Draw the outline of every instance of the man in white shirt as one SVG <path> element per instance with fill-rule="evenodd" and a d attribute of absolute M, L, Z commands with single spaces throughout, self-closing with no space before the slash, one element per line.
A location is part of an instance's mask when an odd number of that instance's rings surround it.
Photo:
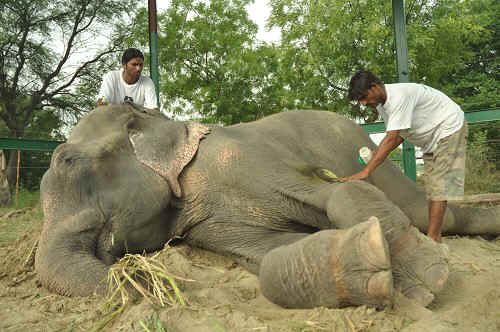
<path fill-rule="evenodd" d="M 388 157 L 390 153 L 406 139 L 417 146 L 421 147 L 424 154 L 424 165 L 427 178 L 426 187 L 429 209 L 429 222 L 427 235 L 437 242 L 441 242 L 441 228 L 448 200 L 457 200 L 463 198 L 465 171 L 465 156 L 468 130 L 463 111 L 460 107 L 442 92 L 422 84 L 410 83 L 384 84 L 372 73 L 367 71 L 360 71 L 351 78 L 349 89 L 349 99 L 360 102 L 364 106 L 375 108 L 382 117 L 386 127 L 386 135 L 363 170 L 351 176 L 339 179 L 343 182 L 354 180 L 364 180 Z"/>
<path fill-rule="evenodd" d="M 98 97 L 97 106 L 104 105 L 110 103 L 116 103 L 131 102 L 145 107 L 149 109 L 159 110 L 154 83 L 149 77 L 141 75 L 144 64 L 144 55 L 137 49 L 133 48 L 129 48 L 122 54 L 122 69 L 106 73 L 103 78 Z"/>

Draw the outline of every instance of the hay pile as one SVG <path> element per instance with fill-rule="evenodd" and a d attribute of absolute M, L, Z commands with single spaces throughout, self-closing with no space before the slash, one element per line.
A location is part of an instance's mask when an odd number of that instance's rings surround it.
<path fill-rule="evenodd" d="M 14 223 L 20 227 L 29 222 L 29 227 L 23 229 L 20 234 L 11 234 L 16 232 L 10 232 L 9 236 L 16 236 L 18 240 L 9 244 L 4 244 L 0 246 L 0 264 L 4 267 L 0 273 L 0 279 L 6 278 L 10 279 L 7 286 L 14 286 L 26 280 L 33 279 L 35 275 L 34 270 L 34 260 L 39 238 L 43 223 L 41 219 L 41 212 L 39 208 L 26 209 L 18 210 L 8 213 L 0 218 L 5 223 Z"/>
<path fill-rule="evenodd" d="M 168 247 L 150 256 L 135 254 L 127 254 L 118 262 L 111 267 L 108 273 L 108 286 L 109 292 L 107 298 L 109 302 L 114 302 L 119 299 L 121 304 L 125 305 L 129 303 L 138 296 L 134 293 L 138 293 L 148 302 L 162 307 L 178 305 L 185 306 L 187 302 L 183 294 L 177 284 L 176 280 L 190 281 L 188 280 L 171 274 L 163 263 L 157 258 L 170 248 Z"/>

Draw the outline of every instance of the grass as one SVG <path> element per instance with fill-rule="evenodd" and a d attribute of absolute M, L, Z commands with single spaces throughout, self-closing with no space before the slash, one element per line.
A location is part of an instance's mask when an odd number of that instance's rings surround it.
<path fill-rule="evenodd" d="M 39 204 L 39 192 L 20 191 L 17 202 L 12 202 L 9 206 L 0 208 L 0 246 L 12 243 L 34 225 L 43 221 L 43 216 Z"/>
<path fill-rule="evenodd" d="M 149 332 L 167 332 L 167 330 L 165 327 L 158 314 L 159 313 L 155 311 L 149 318 L 146 323 L 142 320 L 139 321 L 139 323 L 144 330 L 144 331 Z"/>
<path fill-rule="evenodd" d="M 40 193 L 39 191 L 33 192 L 25 190 L 20 190 L 17 197 L 15 193 L 12 197 L 13 202 L 12 204 L 12 208 L 16 209 L 31 208 L 38 206 L 38 205 L 40 201 Z"/>
<path fill-rule="evenodd" d="M 18 194 L 14 193 L 12 195 L 10 204 L 4 207 L 0 207 L 0 217 L 9 212 L 13 210 L 27 209 L 31 208 L 35 208 L 39 206 L 40 198 L 40 192 L 38 191 L 34 192 L 26 190 L 20 190 Z"/>
<path fill-rule="evenodd" d="M 496 169 L 495 160 L 495 151 L 490 148 L 487 144 L 487 133 L 479 131 L 473 135 L 468 145 L 466 163 L 467 161 L 466 168 L 465 188 L 467 194 L 492 193 L 500 192 L 500 171 Z"/>

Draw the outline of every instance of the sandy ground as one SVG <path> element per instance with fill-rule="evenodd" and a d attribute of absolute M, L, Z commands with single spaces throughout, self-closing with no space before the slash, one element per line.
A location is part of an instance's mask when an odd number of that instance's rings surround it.
<path fill-rule="evenodd" d="M 166 331 L 170 332 L 225 331 L 353 331 L 500 331 L 500 238 L 486 240 L 480 237 L 445 237 L 443 242 L 449 246 L 451 254 L 449 281 L 443 292 L 439 294 L 429 308 L 424 308 L 398 294 L 393 307 L 378 311 L 364 306 L 341 309 L 316 308 L 311 310 L 287 310 L 270 303 L 260 293 L 257 278 L 228 259 L 202 250 L 181 246 L 162 251 L 160 259 L 173 274 L 191 280 L 178 283 L 189 303 L 185 306 L 177 305 L 166 307 L 151 304 L 143 299 L 125 307 L 122 312 L 111 318 L 105 314 L 104 300 L 100 298 L 70 298 L 52 294 L 41 287 L 33 270 L 33 251 L 41 226 L 41 215 L 35 208 L 0 218 L 0 281 L 0 331 Z M 1 233 L 14 226 L 21 236 L 15 241 Z"/>

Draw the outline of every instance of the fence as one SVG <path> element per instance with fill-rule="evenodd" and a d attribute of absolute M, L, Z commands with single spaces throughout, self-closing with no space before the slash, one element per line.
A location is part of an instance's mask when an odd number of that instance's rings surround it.
<path fill-rule="evenodd" d="M 31 151 L 36 152 L 24 158 L 23 165 L 20 169 L 26 169 L 28 173 L 37 177 L 44 173 L 49 166 L 51 152 L 60 144 L 64 141 L 56 141 L 29 139 L 0 138 L 0 149 L 24 151 Z M 496 121 L 500 120 L 500 109 L 492 109 L 464 113 L 470 126 L 479 126 L 486 125 L 491 121 Z M 405 174 L 415 181 L 417 176 L 416 171 L 416 158 L 414 148 L 403 148 L 403 170 Z M 365 124 L 361 125 L 369 134 L 382 133 L 385 131 L 385 125 L 381 122 Z M 500 137 L 487 143 L 493 146 L 500 146 Z M 497 155 L 500 154 L 500 147 L 494 149 Z"/>
<path fill-rule="evenodd" d="M 469 124 L 485 123 L 486 122 L 500 120 L 500 109 L 492 109 L 488 110 L 484 110 L 469 112 L 465 113 L 465 118 Z M 406 175 L 416 182 L 417 175 L 416 170 L 416 161 L 415 150 L 413 146 L 409 144 L 403 146 L 403 169 Z M 378 123 L 362 124 L 362 126 L 369 134 L 381 133 L 385 132 L 385 126 L 383 122 L 376 122 Z M 500 142 L 500 139 L 496 140 Z"/>

